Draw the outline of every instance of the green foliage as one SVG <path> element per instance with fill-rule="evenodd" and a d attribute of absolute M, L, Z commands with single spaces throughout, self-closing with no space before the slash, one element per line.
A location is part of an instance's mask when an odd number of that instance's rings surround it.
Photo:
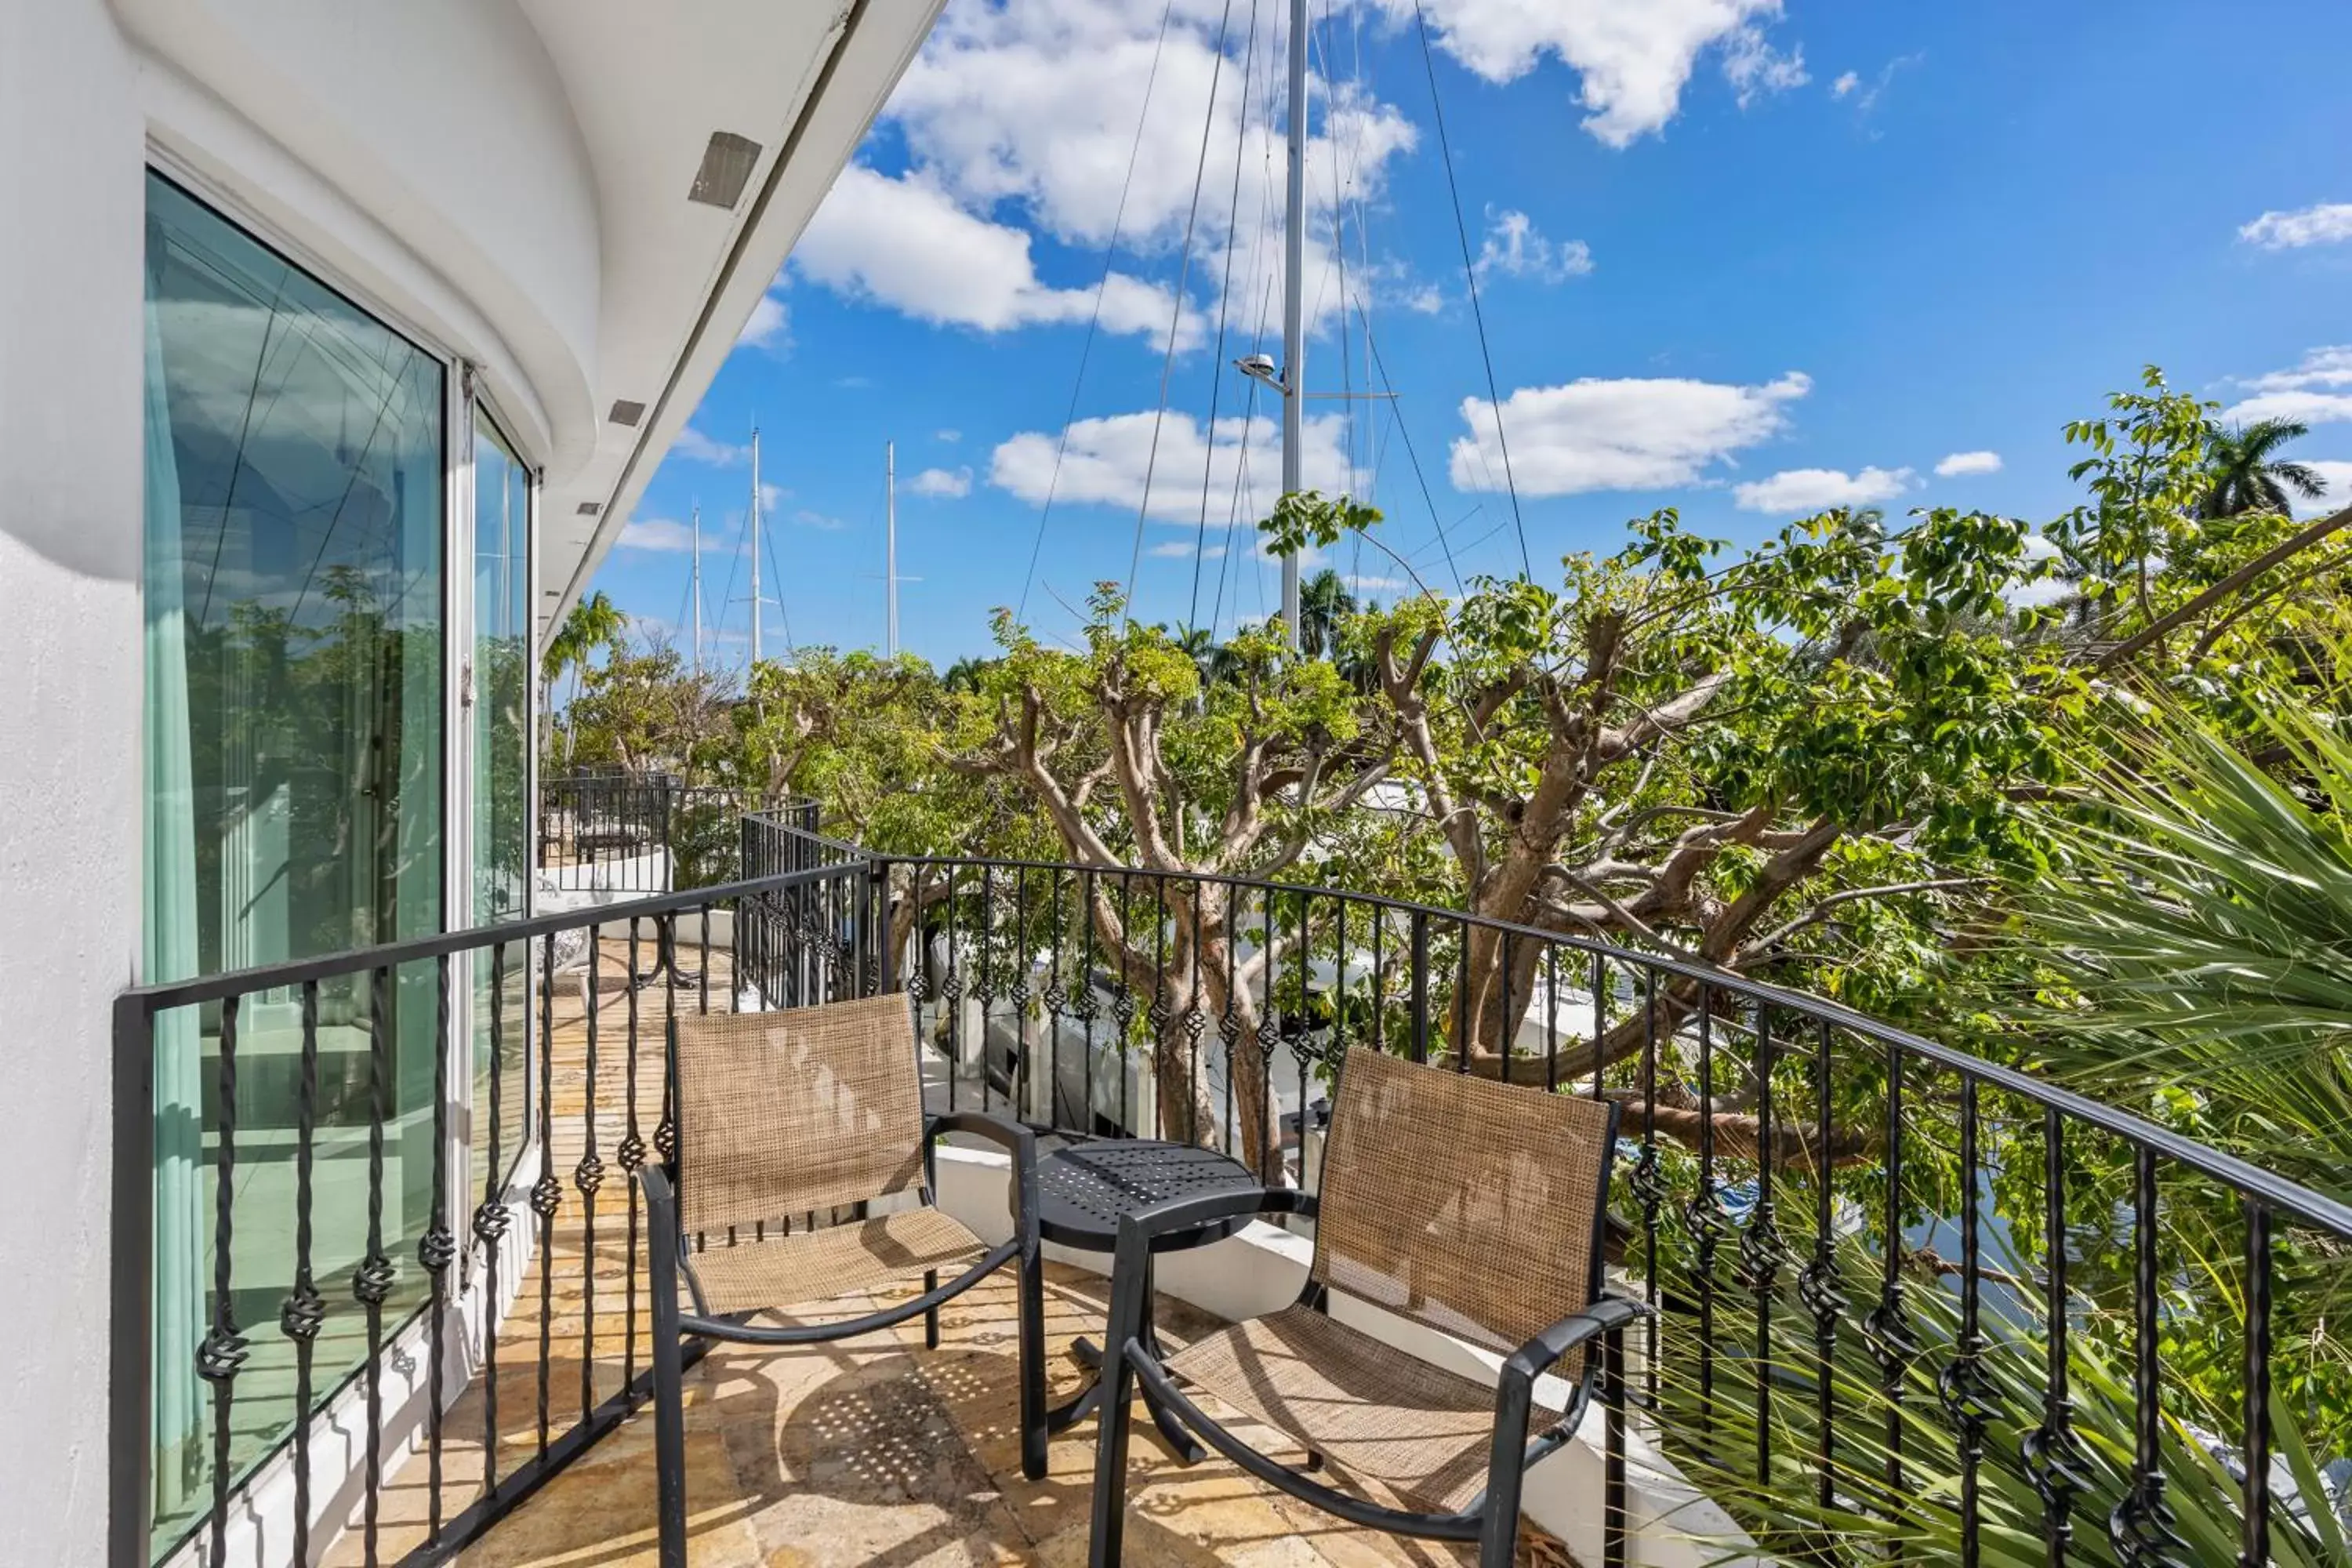
<path fill-rule="evenodd" d="M 1382 521 L 1382 512 L 1347 496 L 1326 499 L 1318 490 L 1287 492 L 1279 498 L 1271 515 L 1258 525 L 1270 552 L 1278 556 L 1295 555 L 1308 548 L 1328 548 L 1347 535 L 1364 531 Z"/>

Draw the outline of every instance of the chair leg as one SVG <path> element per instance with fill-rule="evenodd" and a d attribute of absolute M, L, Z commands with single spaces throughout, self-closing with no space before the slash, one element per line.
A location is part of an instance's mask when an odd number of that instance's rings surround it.
<path fill-rule="evenodd" d="M 1049 1430 L 1046 1384 L 1042 1252 L 1033 1246 L 1018 1262 L 1018 1305 L 1020 1412 L 1024 1474 L 1032 1480 L 1042 1480 L 1047 1475 Z"/>
<path fill-rule="evenodd" d="M 679 1327 L 675 1240 L 666 1236 L 657 1219 L 650 1250 L 658 1541 L 659 1568 L 688 1568 L 685 1490 L 686 1463 L 683 1422 L 682 1352 Z"/>
<path fill-rule="evenodd" d="M 940 1342 L 940 1332 L 939 1309 L 934 1305 L 925 1312 L 925 1343 L 928 1350 L 937 1350 Z M 938 1273 L 935 1268 L 925 1272 L 923 1279 L 923 1289 L 927 1293 L 938 1288 Z"/>
<path fill-rule="evenodd" d="M 1100 1375 L 1099 1431 L 1092 1499 L 1092 1520 L 1088 1568 L 1116 1568 L 1121 1559 L 1126 1505 L 1126 1482 L 1135 1379 L 1126 1349 L 1135 1337 L 1135 1315 L 1124 1290 L 1116 1289 Z"/>
<path fill-rule="evenodd" d="M 1497 1406 L 1479 1546 L 1479 1568 L 1513 1568 L 1520 1518 L 1524 1458 L 1531 1394 L 1528 1383 L 1506 1377 L 1497 1393 Z"/>

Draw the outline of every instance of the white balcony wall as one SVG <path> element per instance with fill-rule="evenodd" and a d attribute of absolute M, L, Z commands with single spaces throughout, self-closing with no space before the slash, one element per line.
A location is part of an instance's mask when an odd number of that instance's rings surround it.
<path fill-rule="evenodd" d="M 138 892 L 142 380 L 142 126 L 131 59 L 106 7 L 95 0 L 0 0 L 0 952 L 8 979 L 0 1030 L 0 1103 L 6 1105 L 9 1197 L 0 1229 L 0 1563 L 79 1564 L 102 1562 L 108 1502 L 106 1394 L 110 1183 L 109 1000 L 130 978 L 139 949 Z"/>

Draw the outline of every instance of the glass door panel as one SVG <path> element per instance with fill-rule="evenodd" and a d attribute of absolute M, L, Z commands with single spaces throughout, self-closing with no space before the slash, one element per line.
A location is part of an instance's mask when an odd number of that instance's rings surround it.
<path fill-rule="evenodd" d="M 149 176 L 147 217 L 143 978 L 163 982 L 436 933 L 443 921 L 445 369 L 437 361 L 161 176 Z M 294 1249 L 300 999 L 292 990 L 247 997 L 239 1015 L 231 1307 L 251 1346 L 236 1388 L 230 1468 L 240 1473 L 283 1436 L 296 1413 L 292 1342 L 277 1326 L 289 1294 L 314 1289 L 325 1305 L 311 1385 L 321 1400 L 360 1363 L 363 1315 L 352 1291 L 370 1198 L 373 990 L 363 977 L 320 985 L 311 1251 L 306 1273 Z M 195 1375 L 195 1350 L 214 1310 L 215 1072 L 221 1017 L 210 1006 L 158 1018 L 153 1431 L 157 1546 L 169 1546 L 209 1498 L 210 1397 Z M 436 980 L 429 963 L 394 975 L 386 990 L 383 1235 L 395 1280 L 383 1314 L 388 1332 L 423 1299 L 426 1279 L 414 1255 L 431 1207 Z"/>
<path fill-rule="evenodd" d="M 496 924 L 524 918 L 532 872 L 532 826 L 528 799 L 530 679 L 530 614 L 531 474 L 478 407 L 473 420 L 472 610 L 472 700 L 469 727 L 473 924 Z M 522 1142 L 529 986 L 529 946 L 509 943 L 496 961 L 486 954 L 474 960 L 474 1032 L 473 1170 L 478 1189 L 488 1173 L 494 1186 L 504 1180 Z M 493 1077 L 497 1081 L 497 1125 L 491 1119 Z"/>

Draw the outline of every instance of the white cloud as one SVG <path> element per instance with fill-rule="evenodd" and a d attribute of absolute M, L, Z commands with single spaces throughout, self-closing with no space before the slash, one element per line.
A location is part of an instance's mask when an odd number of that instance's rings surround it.
<path fill-rule="evenodd" d="M 1734 30 L 1724 45 L 1723 70 L 1740 108 L 1746 110 L 1760 98 L 1803 86 L 1811 79 L 1803 65 L 1801 47 L 1793 48 L 1784 55 L 1774 49 L 1760 28 L 1751 24 Z"/>
<path fill-rule="evenodd" d="M 1423 283 L 1413 287 L 1402 296 L 1402 302 L 1408 310 L 1419 314 L 1436 314 L 1444 309 L 1444 295 L 1435 285 Z"/>
<path fill-rule="evenodd" d="M 2223 422 L 2244 425 L 2272 417 L 2315 425 L 2352 419 L 2352 344 L 2312 348 L 2294 368 L 2267 374 L 2241 383 L 2254 395 L 2221 411 Z"/>
<path fill-rule="evenodd" d="M 954 444 L 961 441 L 962 432 L 954 428 L 941 428 L 934 433 L 934 439 L 945 444 Z"/>
<path fill-rule="evenodd" d="M 1916 477 L 1912 468 L 1887 469 L 1867 466 L 1852 476 L 1841 470 L 1819 468 L 1782 470 L 1763 480 L 1742 483 L 1733 487 L 1736 504 L 1743 510 L 1786 515 L 1809 513 L 1834 507 L 1873 506 L 1899 495 L 1911 486 Z"/>
<path fill-rule="evenodd" d="M 1499 84 L 1529 73 L 1548 52 L 1577 72 L 1587 132 L 1614 149 L 1662 130 L 1678 112 L 1681 94 L 1700 55 L 1711 47 L 1723 50 L 1725 71 L 1742 100 L 1804 80 L 1801 54 L 1779 55 L 1763 37 L 1761 26 L 1781 16 L 1781 0 L 1424 0 L 1425 11 L 1443 47 L 1471 71 Z M 1413 0 L 1379 0 L 1385 9 L 1409 26 L 1415 16 Z"/>
<path fill-rule="evenodd" d="M 1244 516 L 1264 517 L 1280 493 L 1280 437 L 1276 421 L 1265 417 L 1220 417 L 1211 438 L 1190 415 L 1171 411 L 1160 423 L 1156 458 L 1153 454 L 1153 412 L 1078 420 L 1071 426 L 1055 480 L 1056 437 L 1045 432 L 1021 432 L 994 448 L 989 482 L 1034 505 L 1052 494 L 1057 504 L 1095 503 L 1134 512 L 1144 501 L 1145 474 L 1150 473 L 1149 516 L 1160 521 L 1198 523 L 1205 467 L 1212 521 L 1222 521 L 1230 510 L 1238 474 Z M 1346 456 L 1344 415 L 1308 418 L 1301 457 L 1305 485 L 1331 494 L 1360 489 Z"/>
<path fill-rule="evenodd" d="M 721 467 L 734 466 L 748 461 L 749 447 L 730 445 L 712 439 L 690 426 L 680 430 L 669 447 L 669 455 L 688 460 Z"/>
<path fill-rule="evenodd" d="M 802 274 L 841 293 L 888 305 L 919 320 L 993 332 L 1033 324 L 1087 321 L 1096 309 L 1097 288 L 1054 288 L 1040 281 L 1027 232 L 973 215 L 919 173 L 895 179 L 856 164 L 844 170 L 797 245 L 792 263 Z M 1102 328 L 1164 342 L 1174 310 L 1170 290 L 1119 271 L 1099 284 Z M 1199 311 L 1187 308 L 1178 324 L 1180 342 L 1194 341 L 1202 327 Z"/>
<path fill-rule="evenodd" d="M 1937 476 L 1948 478 L 1986 475 L 2001 471 L 2002 461 L 1999 453 L 1989 450 L 1972 450 L 1951 453 L 1935 464 L 1934 471 Z"/>
<path fill-rule="evenodd" d="M 789 313 L 786 302 L 774 292 L 762 295 L 756 303 L 737 341 L 738 347 L 757 347 L 781 353 L 790 349 Z"/>
<path fill-rule="evenodd" d="M 1832 97 L 1843 99 L 1853 93 L 1860 84 L 1860 78 L 1855 71 L 1848 70 L 1837 77 L 1831 85 Z"/>
<path fill-rule="evenodd" d="M 2352 240 L 2352 203 L 2320 204 L 2293 211 L 2268 211 L 2241 227 L 2239 238 L 2265 249 L 2295 248 Z"/>
<path fill-rule="evenodd" d="M 1780 434 L 1786 423 L 1786 405 L 1806 395 L 1811 383 L 1803 373 L 1791 372 L 1760 386 L 1718 384 L 1679 378 L 1583 379 L 1560 386 L 1519 388 L 1503 401 L 1503 428 L 1517 488 L 1523 494 L 1543 496 L 1599 490 L 1662 489 L 1694 482 L 1707 466 Z M 1460 413 L 1472 434 L 1454 440 L 1449 472 L 1457 489 L 1500 491 L 1506 485 L 1493 404 L 1473 395 L 1463 400 Z"/>
<path fill-rule="evenodd" d="M 2305 466 L 2313 470 L 2324 487 L 2324 496 L 2309 501 L 2291 495 L 2290 499 L 2297 516 L 2315 516 L 2352 505 L 2352 460 L 2306 460 Z"/>
<path fill-rule="evenodd" d="M 1155 557 L 1189 559 L 1193 555 L 1195 547 L 1193 541 L 1177 539 L 1163 542 L 1151 546 L 1147 553 Z M 1202 561 L 1220 560 L 1226 552 L 1225 545 L 1218 544 L 1209 546 L 1200 552 Z"/>
<path fill-rule="evenodd" d="M 667 552 L 684 552 L 691 550 L 693 540 L 690 525 L 668 519 L 633 519 L 625 525 L 616 542 L 619 548 Z"/>
<path fill-rule="evenodd" d="M 1200 189 L 1180 347 L 1199 341 L 1198 304 L 1226 279 L 1247 322 L 1267 280 L 1279 276 L 1284 156 L 1264 66 L 1280 58 L 1273 6 L 1255 44 L 1255 86 L 1244 93 L 1244 56 L 1253 48 L 1243 10 L 1213 0 L 1173 0 L 1172 11 L 1146 0 L 1038 0 L 1003 5 L 952 4 L 896 89 L 885 114 L 903 141 L 908 172 L 895 178 L 853 170 L 831 195 L 801 249 L 802 270 L 814 281 L 918 316 L 996 330 L 1088 317 L 1100 271 L 1092 258 L 1066 279 L 1042 279 L 1025 245 L 1033 233 L 1098 257 L 1116 231 L 1121 267 L 1103 301 L 1110 330 L 1165 341 L 1180 243 Z M 1320 325 L 1350 310 L 1373 284 L 1350 268 L 1344 290 L 1329 240 L 1338 202 L 1379 199 L 1388 165 L 1417 142 L 1417 132 L 1400 111 L 1360 89 L 1313 79 L 1320 111 L 1306 153 L 1309 210 L 1306 295 Z"/>
<path fill-rule="evenodd" d="M 802 509 L 795 512 L 793 521 L 797 524 L 824 531 L 833 531 L 844 530 L 847 525 L 844 520 L 809 509 Z"/>
<path fill-rule="evenodd" d="M 938 499 L 961 499 L 969 494 L 972 484 L 972 470 L 967 466 L 951 470 L 939 468 L 925 468 L 910 481 L 910 489 L 918 495 Z"/>
<path fill-rule="evenodd" d="M 772 515 L 781 508 L 782 501 L 793 493 L 781 485 L 772 482 L 763 482 L 760 489 L 762 515 Z"/>
<path fill-rule="evenodd" d="M 1589 246 L 1583 240 L 1570 240 L 1556 245 L 1541 234 L 1526 213 L 1507 208 L 1497 212 L 1490 208 L 1488 228 L 1474 269 L 1482 279 L 1494 271 L 1549 283 L 1588 274 L 1594 268 Z"/>

